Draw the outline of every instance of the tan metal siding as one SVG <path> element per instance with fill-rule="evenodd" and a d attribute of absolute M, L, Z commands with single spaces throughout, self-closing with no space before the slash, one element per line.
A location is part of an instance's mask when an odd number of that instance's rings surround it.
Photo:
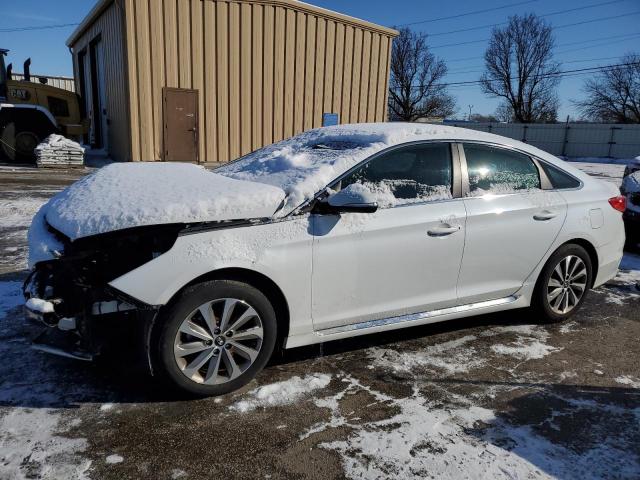
<path fill-rule="evenodd" d="M 125 55 L 122 2 L 110 4 L 92 24 L 80 35 L 71 44 L 76 82 L 76 91 L 80 92 L 78 69 L 78 55 L 83 49 L 88 48 L 90 42 L 100 35 L 104 49 L 104 58 L 105 92 L 107 112 L 109 123 L 109 153 L 112 159 L 118 161 L 130 160 L 132 156 L 130 152 L 130 135 L 129 110 L 126 93 L 127 89 L 126 77 L 127 67 L 125 60 Z"/>
<path fill-rule="evenodd" d="M 163 86 L 200 90 L 199 144 L 201 161 L 228 161 L 262 146 L 321 125 L 323 112 L 338 112 L 341 123 L 382 121 L 386 115 L 385 97 L 388 80 L 388 53 L 394 31 L 301 3 L 285 0 L 124 0 L 126 9 L 127 42 L 130 78 L 130 108 L 133 127 L 131 141 L 134 160 L 160 160 L 162 156 L 162 119 L 161 98 Z"/>

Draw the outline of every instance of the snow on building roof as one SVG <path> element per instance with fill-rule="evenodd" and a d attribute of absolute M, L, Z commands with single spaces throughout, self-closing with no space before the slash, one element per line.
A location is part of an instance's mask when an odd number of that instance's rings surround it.
<path fill-rule="evenodd" d="M 285 206 L 278 212 L 278 216 L 284 216 L 313 196 L 335 178 L 375 153 L 392 146 L 413 141 L 426 140 L 474 140 L 498 143 L 526 148 L 531 151 L 532 147 L 515 140 L 484 132 L 443 125 L 392 122 L 384 123 L 350 124 L 314 129 L 256 151 L 216 170 L 220 174 L 233 178 L 269 184 L 282 188 L 287 194 Z"/>

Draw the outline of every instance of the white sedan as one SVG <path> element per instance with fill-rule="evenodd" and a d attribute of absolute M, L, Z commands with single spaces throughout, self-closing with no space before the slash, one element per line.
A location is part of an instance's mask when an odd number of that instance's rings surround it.
<path fill-rule="evenodd" d="M 276 347 L 288 348 L 502 310 L 533 306 L 541 321 L 562 321 L 581 306 L 589 289 L 614 278 L 622 256 L 624 199 L 612 186 L 592 178 L 555 157 L 529 145 L 495 135 L 445 126 L 390 123 L 337 126 L 313 130 L 257 151 L 212 172 L 190 164 L 111 164 L 55 196 L 35 217 L 29 235 L 32 273 L 25 285 L 27 315 L 49 326 L 33 345 L 48 352 L 89 360 L 111 349 L 118 351 L 125 340 L 134 344 L 153 373 L 196 395 L 226 394 L 249 382 L 265 365 Z"/>

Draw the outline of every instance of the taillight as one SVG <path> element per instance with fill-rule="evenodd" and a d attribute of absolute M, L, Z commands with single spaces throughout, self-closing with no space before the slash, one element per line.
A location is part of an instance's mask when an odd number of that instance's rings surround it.
<path fill-rule="evenodd" d="M 626 208 L 626 197 L 624 196 L 615 196 L 617 197 L 613 197 L 608 200 L 611 206 L 616 210 L 622 212 L 624 212 Z"/>

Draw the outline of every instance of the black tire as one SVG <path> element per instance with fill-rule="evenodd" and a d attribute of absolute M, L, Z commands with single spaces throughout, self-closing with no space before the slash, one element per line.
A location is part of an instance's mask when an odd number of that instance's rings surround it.
<path fill-rule="evenodd" d="M 561 322 L 567 319 L 577 312 L 583 303 L 592 284 L 592 263 L 589 255 L 584 248 L 576 244 L 565 244 L 553 253 L 546 263 L 539 276 L 534 292 L 531 304 L 536 320 L 545 323 L 556 323 Z M 554 287 L 549 285 L 552 274 L 556 279 L 558 275 L 553 272 L 562 260 L 563 261 L 569 256 L 577 257 L 581 260 L 586 268 L 585 288 L 577 303 L 569 310 L 565 313 L 560 313 L 552 307 L 548 294 L 550 290 L 554 290 Z M 571 288 L 562 286 L 562 288 Z"/>
<path fill-rule="evenodd" d="M 277 324 L 275 312 L 270 302 L 262 292 L 247 284 L 238 281 L 220 280 L 213 280 L 186 288 L 166 311 L 162 313 L 154 330 L 152 349 L 154 356 L 156 370 L 173 386 L 189 394 L 202 397 L 222 395 L 237 390 L 251 381 L 264 367 L 270 358 L 275 346 L 277 335 Z M 262 324 L 263 336 L 259 352 L 252 364 L 236 378 L 230 379 L 224 383 L 208 385 L 192 380 L 183 373 L 174 354 L 174 343 L 182 322 L 204 303 L 229 298 L 241 300 L 256 311 Z"/>
<path fill-rule="evenodd" d="M 35 163 L 36 159 L 35 154 L 35 147 L 51 134 L 56 132 L 52 124 L 40 121 L 36 118 L 33 122 L 28 122 L 23 119 L 7 123 L 0 132 L 0 138 L 4 139 L 1 146 L 4 154 L 11 162 L 20 163 Z M 6 138 L 5 132 L 10 128 L 13 133 L 12 138 Z"/>

